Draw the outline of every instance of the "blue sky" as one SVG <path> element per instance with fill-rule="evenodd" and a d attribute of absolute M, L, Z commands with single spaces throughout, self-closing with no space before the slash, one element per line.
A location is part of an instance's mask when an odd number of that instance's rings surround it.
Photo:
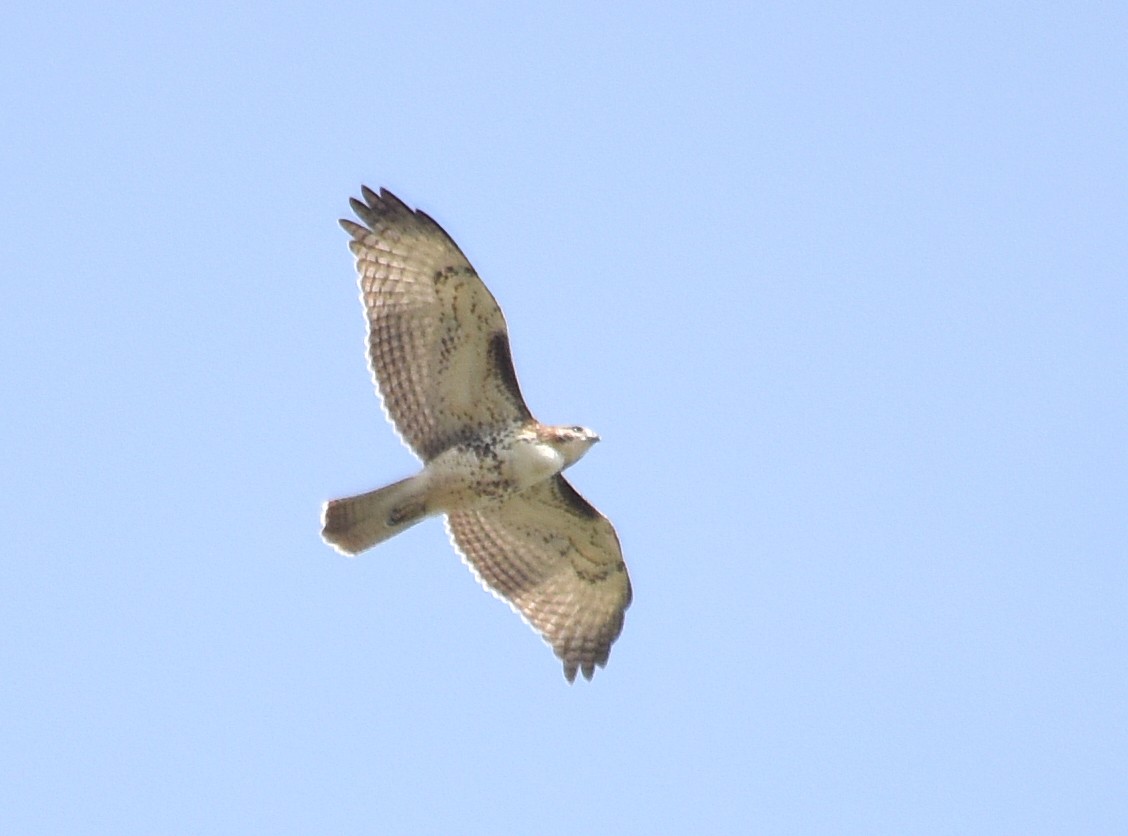
<path fill-rule="evenodd" d="M 0 586 L 0 827 L 6 832 L 579 833 L 1091 833 L 1128 831 L 1128 283 L 1128 13 L 1114 4 L 722 4 L 530 6 L 426 3 L 273 6 L 27 5 L 7 12 L 0 42 L 4 415 L 0 428 L 4 554 Z M 385 423 L 367 377 L 351 258 L 337 223 L 361 183 L 387 187 L 437 218 L 463 247 L 507 312 L 518 377 L 538 418 L 595 427 L 605 441 L 571 471 L 574 484 L 617 524 L 636 595 L 606 671 L 569 687 L 550 651 L 505 607 L 475 585 L 435 520 L 350 561 L 319 540 L 320 503 L 410 474 L 417 465 Z"/>

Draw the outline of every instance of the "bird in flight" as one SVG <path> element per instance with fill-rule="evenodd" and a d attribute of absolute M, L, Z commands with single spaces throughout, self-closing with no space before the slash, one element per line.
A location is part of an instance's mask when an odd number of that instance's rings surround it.
<path fill-rule="evenodd" d="M 583 498 L 562 475 L 600 439 L 582 426 L 549 426 L 536 421 L 522 397 L 512 361 L 506 322 L 496 301 L 451 237 L 427 214 L 410 208 L 389 192 L 362 188 L 363 200 L 350 199 L 360 223 L 341 219 L 354 255 L 368 331 L 368 360 L 387 415 L 403 442 L 424 462 L 418 474 L 373 491 L 324 504 L 322 537 L 342 554 L 356 555 L 431 516 L 445 514 L 449 538 L 480 582 L 515 609 L 555 651 L 571 683 L 579 670 L 590 681 L 596 666 L 604 667 L 633 595 L 618 539 L 612 523 Z"/>

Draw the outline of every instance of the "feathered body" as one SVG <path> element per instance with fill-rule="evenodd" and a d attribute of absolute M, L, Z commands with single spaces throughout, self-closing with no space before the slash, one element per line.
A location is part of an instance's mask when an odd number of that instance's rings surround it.
<path fill-rule="evenodd" d="M 323 537 L 341 552 L 354 555 L 433 515 L 444 514 L 454 544 L 480 580 L 532 624 L 560 656 L 569 682 L 580 669 L 589 680 L 596 666 L 605 664 L 632 596 L 615 529 L 560 475 L 599 440 L 595 433 L 582 427 L 546 426 L 536 421 L 523 400 L 510 354 L 507 330 L 499 306 L 456 245 L 431 218 L 407 207 L 387 191 L 364 190 L 364 201 L 351 201 L 363 225 L 341 221 L 351 236 L 369 330 L 369 363 L 387 413 L 403 440 L 425 462 L 421 473 L 372 492 L 327 503 L 323 513 Z"/>

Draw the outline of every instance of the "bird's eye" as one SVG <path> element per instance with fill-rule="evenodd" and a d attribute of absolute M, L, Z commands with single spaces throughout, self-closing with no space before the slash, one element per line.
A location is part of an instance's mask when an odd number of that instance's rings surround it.
<path fill-rule="evenodd" d="M 584 429 L 579 426 L 574 426 L 570 428 L 574 433 L 582 435 L 584 433 Z"/>

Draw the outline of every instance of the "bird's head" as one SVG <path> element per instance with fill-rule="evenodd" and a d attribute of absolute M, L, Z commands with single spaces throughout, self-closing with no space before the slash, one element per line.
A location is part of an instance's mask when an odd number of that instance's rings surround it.
<path fill-rule="evenodd" d="M 549 444 L 561 454 L 565 460 L 564 467 L 568 467 L 580 459 L 600 438 L 598 434 L 587 428 L 579 426 L 555 426 L 551 427 L 543 427 L 540 434 L 541 440 Z"/>

